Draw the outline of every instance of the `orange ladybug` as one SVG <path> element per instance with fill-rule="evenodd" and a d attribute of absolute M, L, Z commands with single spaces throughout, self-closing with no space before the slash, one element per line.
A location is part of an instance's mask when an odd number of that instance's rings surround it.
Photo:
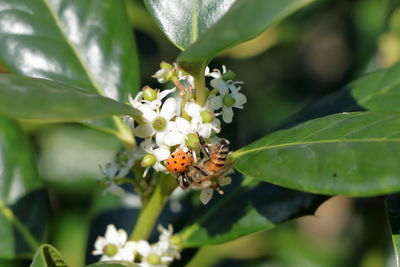
<path fill-rule="evenodd" d="M 172 173 L 179 173 L 186 172 L 192 164 L 193 162 L 193 158 L 190 152 L 186 152 L 181 149 L 179 149 L 171 154 L 168 159 L 165 160 L 165 165 L 168 171 Z"/>

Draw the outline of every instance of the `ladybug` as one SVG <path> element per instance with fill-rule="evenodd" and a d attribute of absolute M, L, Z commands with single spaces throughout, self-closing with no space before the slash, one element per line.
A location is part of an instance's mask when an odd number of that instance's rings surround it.
<path fill-rule="evenodd" d="M 168 159 L 165 160 L 165 165 L 168 171 L 172 173 L 179 173 L 187 171 L 191 165 L 193 161 L 193 158 L 190 152 L 186 152 L 180 149 L 171 154 Z"/>

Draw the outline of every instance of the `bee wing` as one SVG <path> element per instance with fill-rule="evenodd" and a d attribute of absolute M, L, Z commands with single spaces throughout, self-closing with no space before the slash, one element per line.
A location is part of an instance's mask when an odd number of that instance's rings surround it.
<path fill-rule="evenodd" d="M 224 176 L 230 173 L 231 170 L 233 170 L 233 168 L 236 162 L 234 161 L 230 161 L 232 162 L 227 162 L 220 170 L 215 173 L 208 176 L 204 178 L 197 182 L 199 182 L 199 183 L 205 180 L 209 180 L 220 177 Z"/>

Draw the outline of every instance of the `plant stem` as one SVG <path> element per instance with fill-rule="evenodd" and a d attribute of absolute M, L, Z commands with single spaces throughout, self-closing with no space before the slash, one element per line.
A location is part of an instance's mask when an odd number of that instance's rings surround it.
<path fill-rule="evenodd" d="M 205 79 L 204 74 L 206 65 L 204 64 L 202 64 L 199 69 L 199 71 L 194 77 L 195 90 L 196 98 L 196 103 L 200 105 L 200 106 L 204 106 L 206 102 L 208 93 L 208 90 L 205 85 Z"/>
<path fill-rule="evenodd" d="M 164 206 L 170 195 L 177 185 L 174 179 L 170 175 L 162 174 L 158 178 L 159 180 L 154 191 L 146 205 L 141 209 L 140 213 L 133 231 L 130 236 L 130 240 L 147 240 L 152 231 L 157 220 Z"/>

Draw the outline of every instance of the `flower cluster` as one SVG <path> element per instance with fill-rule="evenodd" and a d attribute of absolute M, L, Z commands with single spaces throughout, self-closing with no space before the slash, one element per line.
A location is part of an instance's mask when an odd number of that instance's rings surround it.
<path fill-rule="evenodd" d="M 234 80 L 235 74 L 223 66 L 222 71 L 216 69 L 211 71 L 206 67 L 205 76 L 210 78 L 209 84 L 212 88 L 200 88 L 206 92 L 207 97 L 203 104 L 195 101 L 198 88 L 195 89 L 194 78 L 183 71 L 175 64 L 162 63 L 160 68 L 153 77 L 157 78 L 158 82 L 166 85 L 173 84 L 173 88 L 164 90 L 155 89 L 145 86 L 135 97 L 129 96 L 129 102 L 135 108 L 141 111 L 143 115 L 140 123 L 130 122 L 133 134 L 142 140 L 141 145 L 134 151 L 130 153 L 136 155 L 132 162 L 140 158 L 142 167 L 146 169 L 143 174 L 144 178 L 151 168 L 158 172 L 168 172 L 165 162 L 175 150 L 191 151 L 195 164 L 205 160 L 201 153 L 201 139 L 208 143 L 216 142 L 220 139 L 216 136 L 221 130 L 221 124 L 220 117 L 226 123 L 232 122 L 233 116 L 233 108 L 241 109 L 246 102 L 246 97 L 240 92 L 243 82 Z M 202 188 L 201 199 L 204 204 L 210 200 L 215 183 L 206 188 Z M 110 170 L 105 172 L 111 182 L 113 178 L 114 171 Z M 220 185 L 230 184 L 230 177 L 225 177 Z"/>
<path fill-rule="evenodd" d="M 122 229 L 117 230 L 113 224 L 108 225 L 104 238 L 100 235 L 94 243 L 95 250 L 91 251 L 93 255 L 102 255 L 100 261 L 122 260 L 132 262 L 137 262 L 140 267 L 162 267 L 167 266 L 174 260 L 180 258 L 180 253 L 182 241 L 178 235 L 173 235 L 173 230 L 172 225 L 168 225 L 168 229 L 164 228 L 160 225 L 158 227 L 160 234 L 158 242 L 154 244 L 150 244 L 146 241 L 142 240 L 136 241 L 127 241 L 127 233 Z"/>

